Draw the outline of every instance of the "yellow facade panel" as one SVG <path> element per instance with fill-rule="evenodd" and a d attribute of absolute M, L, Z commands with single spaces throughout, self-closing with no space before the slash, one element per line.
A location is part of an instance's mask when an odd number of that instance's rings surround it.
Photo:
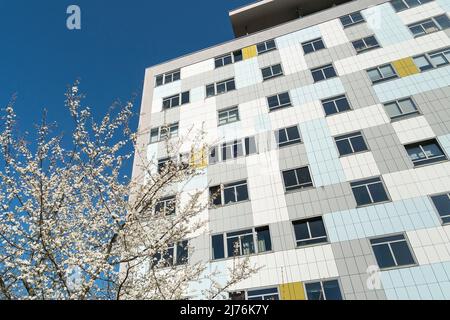
<path fill-rule="evenodd" d="M 245 47 L 247 48 L 242 49 L 243 54 L 243 58 L 244 60 L 249 59 L 257 56 L 257 50 L 256 45 L 252 45 L 254 46 Z"/>
<path fill-rule="evenodd" d="M 302 282 L 294 282 L 296 283 L 292 283 L 284 284 L 280 285 L 280 292 L 281 300 L 306 300 L 303 284 Z"/>
<path fill-rule="evenodd" d="M 402 59 L 392 62 L 393 65 L 396 70 L 399 77 L 405 77 L 419 73 L 420 73 L 420 71 L 415 64 L 413 58 L 409 57 L 407 58 Z"/>

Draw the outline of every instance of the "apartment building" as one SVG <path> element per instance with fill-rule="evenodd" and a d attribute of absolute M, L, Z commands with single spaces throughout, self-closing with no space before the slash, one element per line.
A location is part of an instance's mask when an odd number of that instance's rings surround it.
<path fill-rule="evenodd" d="M 325 299 L 450 299 L 450 0 L 364 0 L 348 1 L 326 0 L 262 0 L 229 12 L 236 38 L 228 42 L 148 68 L 146 72 L 140 121 L 138 145 L 149 157 L 163 163 L 166 155 L 161 139 L 185 135 L 193 128 L 206 130 L 208 143 L 213 145 L 200 175 L 188 185 L 193 190 L 209 189 L 211 194 L 218 194 L 205 214 L 208 220 L 206 228 L 186 241 L 196 250 L 188 258 L 190 264 L 200 260 L 226 273 L 235 256 L 250 256 L 250 261 L 264 267 L 229 293 L 231 299 L 278 299 L 282 300 Z M 135 159 L 134 175 L 140 175 L 139 159 Z M 192 298 L 200 287 L 209 285 L 205 282 L 192 288 Z"/>

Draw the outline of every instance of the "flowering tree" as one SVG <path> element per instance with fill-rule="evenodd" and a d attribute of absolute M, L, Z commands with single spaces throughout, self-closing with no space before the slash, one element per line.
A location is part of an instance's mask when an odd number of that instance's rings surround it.
<path fill-rule="evenodd" d="M 174 246 L 178 253 L 194 251 L 186 240 L 206 222 L 198 216 L 208 207 L 207 189 L 185 192 L 179 186 L 202 173 L 188 160 L 178 157 L 181 138 L 175 143 L 166 142 L 168 158 L 173 159 L 158 167 L 153 158 L 144 162 L 144 175 L 132 180 L 123 175 L 123 164 L 132 157 L 133 152 L 126 152 L 127 146 L 134 145 L 136 135 L 129 130 L 128 123 L 132 115 L 132 103 L 112 109 L 100 122 L 95 122 L 88 108 L 83 106 L 77 83 L 66 92 L 66 105 L 74 122 L 74 128 L 70 136 L 56 135 L 44 116 L 37 130 L 36 143 L 30 144 L 17 132 L 13 102 L 4 109 L 0 138 L 0 299 L 185 299 L 188 287 L 206 276 L 211 285 L 202 292 L 205 298 L 224 298 L 224 292 L 257 270 L 245 259 L 237 259 L 228 273 L 226 282 L 218 280 L 219 273 L 207 270 L 207 262 L 186 263 L 184 254 L 174 255 Z M 202 133 L 195 133 L 191 149 L 205 148 Z M 177 189 L 175 197 L 161 202 L 167 194 Z M 144 159 L 139 150 L 135 150 L 136 154 Z"/>

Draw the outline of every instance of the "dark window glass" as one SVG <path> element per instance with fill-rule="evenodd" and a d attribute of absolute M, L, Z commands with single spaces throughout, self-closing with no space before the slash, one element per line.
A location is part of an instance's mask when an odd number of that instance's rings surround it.
<path fill-rule="evenodd" d="M 325 293 L 326 299 L 327 300 L 342 300 L 342 296 L 338 281 L 336 280 L 332 280 L 330 281 L 324 281 L 323 284 L 323 289 Z"/>
<path fill-rule="evenodd" d="M 417 166 L 442 161 L 447 159 L 447 158 L 442 149 L 436 140 L 434 139 L 413 144 L 407 145 L 405 147 L 410 158 L 416 167 Z"/>
<path fill-rule="evenodd" d="M 434 204 L 444 224 L 445 223 L 450 223 L 450 194 L 442 194 L 444 195 L 439 195 L 433 196 L 431 197 Z"/>
<path fill-rule="evenodd" d="M 308 166 L 301 168 L 290 170 L 283 171 L 283 175 L 285 187 L 286 191 L 289 191 L 313 186 L 311 177 Z"/>
<path fill-rule="evenodd" d="M 305 288 L 307 293 L 308 300 L 325 300 L 325 297 L 323 293 L 321 283 L 319 282 L 314 282 L 316 283 L 311 283 L 305 284 Z"/>
<path fill-rule="evenodd" d="M 336 143 L 340 154 L 342 156 L 359 152 L 365 151 L 369 150 L 362 135 L 360 132 L 356 132 L 358 133 L 355 133 L 338 137 L 335 138 Z"/>
<path fill-rule="evenodd" d="M 236 51 L 233 53 L 234 57 L 234 62 L 238 62 L 243 60 L 242 50 L 237 50 L 239 51 Z"/>
<path fill-rule="evenodd" d="M 402 235 L 398 235 L 396 236 L 391 236 L 374 239 L 371 240 L 371 244 L 380 269 L 413 265 L 415 262 L 410 249 L 404 236 Z"/>
<path fill-rule="evenodd" d="M 358 206 L 366 205 L 381 202 L 388 201 L 389 199 L 388 195 L 382 182 L 379 178 L 374 178 L 372 179 L 368 179 L 363 181 L 355 182 L 351 183 L 352 190 L 356 201 Z"/>
<path fill-rule="evenodd" d="M 213 260 L 214 259 L 215 260 L 225 258 L 224 245 L 224 238 L 222 234 L 220 235 L 216 235 L 212 236 Z"/>
<path fill-rule="evenodd" d="M 392 255 L 389 247 L 386 243 L 382 245 L 378 245 L 373 247 L 374 253 L 377 261 L 380 268 L 390 268 L 396 265 Z"/>
<path fill-rule="evenodd" d="M 243 291 L 239 291 L 241 292 L 236 292 L 230 293 L 230 300 L 234 301 L 238 301 L 245 300 L 245 292 Z"/>
<path fill-rule="evenodd" d="M 262 252 L 271 251 L 272 249 L 271 239 L 270 234 L 269 228 L 267 225 L 266 227 L 256 228 L 257 239 L 257 243 L 258 253 Z"/>
<path fill-rule="evenodd" d="M 320 243 L 327 242 L 327 237 L 325 228 L 322 217 L 317 217 L 319 218 L 315 218 L 293 222 L 294 229 L 297 245 L 298 246 L 302 246 Z"/>
<path fill-rule="evenodd" d="M 207 97 L 214 96 L 215 94 L 215 88 L 214 84 L 210 84 L 212 85 L 208 85 L 206 88 L 206 93 Z"/>
<path fill-rule="evenodd" d="M 178 265 L 187 264 L 188 262 L 188 241 L 183 241 L 177 244 L 176 257 L 176 264 Z"/>
<path fill-rule="evenodd" d="M 245 139 L 245 146 L 246 154 L 247 156 L 253 154 L 257 153 L 256 141 L 255 137 L 250 137 Z"/>
<path fill-rule="evenodd" d="M 186 104 L 190 102 L 190 93 L 188 90 L 187 92 L 183 92 L 182 95 L 182 104 Z"/>
<path fill-rule="evenodd" d="M 219 186 L 215 186 L 210 188 L 210 197 L 213 205 L 217 206 L 222 204 L 221 187 Z"/>
<path fill-rule="evenodd" d="M 160 86 L 163 85 L 163 81 L 164 77 L 163 75 L 160 75 L 156 77 L 156 86 Z"/>

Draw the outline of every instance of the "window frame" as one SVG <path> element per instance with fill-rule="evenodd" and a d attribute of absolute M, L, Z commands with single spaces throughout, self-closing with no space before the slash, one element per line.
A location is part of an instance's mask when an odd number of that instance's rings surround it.
<path fill-rule="evenodd" d="M 271 39 L 264 41 L 257 44 L 256 45 L 256 50 L 258 55 L 263 55 L 261 54 L 267 53 L 272 51 L 277 50 L 277 45 L 275 39 Z M 264 45 L 264 50 L 259 51 L 259 46 L 262 46 L 260 45 Z M 268 48 L 268 43 L 272 43 L 273 41 L 273 47 Z"/>
<path fill-rule="evenodd" d="M 282 67 L 281 63 L 279 63 L 261 69 L 261 70 L 263 81 L 267 81 L 284 75 L 283 67 Z M 279 67 L 280 69 L 280 73 L 275 74 L 273 70 L 275 67 Z M 267 71 L 265 70 L 270 70 L 271 75 L 266 77 L 264 75 L 264 71 Z"/>
<path fill-rule="evenodd" d="M 210 148 L 208 157 L 210 166 L 219 163 L 230 161 L 234 161 L 241 158 L 253 155 L 258 153 L 258 146 L 256 136 L 251 136 L 229 141 L 215 145 Z M 223 158 L 223 152 L 224 148 L 235 147 L 233 146 L 242 144 L 242 155 L 234 157 L 234 149 L 232 153 L 232 157 L 228 158 L 228 157 Z M 250 141 L 254 141 L 255 150 L 251 150 L 250 145 Z M 213 152 L 217 156 L 214 158 L 211 156 Z"/>
<path fill-rule="evenodd" d="M 241 121 L 240 117 L 239 106 L 236 105 L 236 106 L 226 108 L 218 111 L 218 126 L 222 126 Z M 233 111 L 237 111 L 237 119 L 233 121 L 229 121 L 230 117 L 230 112 L 232 112 Z M 224 123 L 221 123 L 221 116 L 222 114 L 226 114 L 226 120 L 228 120 Z"/>
<path fill-rule="evenodd" d="M 239 49 L 224 55 L 219 56 L 214 58 L 214 61 L 215 69 L 218 69 L 238 62 L 243 60 L 243 56 L 242 49 Z M 230 63 L 225 63 L 225 59 L 228 57 L 230 57 L 231 61 Z M 218 66 L 217 63 L 218 61 L 222 61 L 222 64 Z M 237 59 L 238 56 L 239 57 L 238 53 L 240 52 L 240 59 Z"/>
<path fill-rule="evenodd" d="M 228 93 L 232 91 L 236 90 L 236 86 L 235 77 L 220 81 L 210 84 L 206 85 L 206 92 L 205 99 L 224 94 Z M 214 90 L 214 94 L 212 95 L 208 95 L 208 87 L 210 87 L 213 86 Z M 224 85 L 225 91 L 219 93 L 218 90 L 219 85 Z M 228 87 L 232 82 L 233 83 L 233 87 L 234 88 L 230 89 Z"/>
<path fill-rule="evenodd" d="M 239 180 L 233 182 L 223 183 L 219 185 L 214 185 L 209 188 L 209 198 L 210 208 L 219 208 L 246 202 L 251 201 L 249 189 L 248 180 Z M 237 188 L 246 185 L 247 195 L 247 199 L 237 201 Z M 225 203 L 225 190 L 233 188 L 234 196 L 236 201 Z M 211 198 L 212 196 L 211 189 L 218 188 L 220 192 L 220 204 L 214 204 L 214 202 Z"/>
<path fill-rule="evenodd" d="M 356 208 L 360 208 L 368 206 L 376 205 L 386 203 L 392 202 L 392 201 L 391 197 L 382 177 L 383 176 L 377 176 L 375 177 L 365 178 L 352 181 L 349 181 L 352 192 L 354 198 L 356 203 Z M 376 202 L 374 202 L 373 197 L 368 186 L 371 185 L 378 184 L 379 182 L 382 185 L 387 198 L 387 200 L 380 201 Z M 370 203 L 362 204 L 358 204 L 354 191 L 354 187 L 362 187 L 360 186 L 365 186 L 368 193 L 371 201 Z M 363 184 L 362 185 L 363 182 L 367 182 Z M 374 180 L 378 179 L 378 181 Z"/>
<path fill-rule="evenodd" d="M 404 145 L 406 151 L 410 160 L 413 164 L 415 169 L 423 166 L 441 163 L 442 162 L 448 161 L 448 157 L 444 149 L 440 144 L 436 137 L 431 139 L 423 140 L 411 143 Z M 424 151 L 423 145 L 427 145 L 427 141 L 429 146 L 433 141 L 436 146 L 442 153 L 442 155 L 433 157 L 428 157 L 425 150 Z M 411 157 L 408 151 L 408 147 L 411 148 L 416 148 L 418 147 L 425 156 L 425 159 L 421 159 L 414 161 Z"/>
<path fill-rule="evenodd" d="M 324 283 L 328 282 L 335 281 L 339 284 L 338 285 L 341 297 L 341 300 L 344 300 L 344 297 L 342 289 L 342 285 L 339 278 L 330 278 L 328 279 L 324 279 L 307 281 L 303 283 L 303 286 L 306 300 L 311 301 L 316 301 L 314 300 L 310 300 L 308 296 L 307 285 L 310 284 L 315 284 L 320 283 L 321 289 L 321 291 L 325 297 L 325 299 L 319 300 L 317 301 L 333 301 L 326 298 L 326 294 L 324 288 Z"/>
<path fill-rule="evenodd" d="M 450 191 L 448 192 L 433 194 L 429 196 L 430 200 L 433 204 L 434 209 L 440 220 L 442 225 L 449 225 L 450 223 L 450 212 L 447 214 L 441 215 L 433 199 L 434 197 L 445 196 L 449 199 L 448 201 L 450 201 L 450 195 Z M 444 219 L 445 217 L 445 221 Z"/>
<path fill-rule="evenodd" d="M 321 100 L 321 102 L 325 115 L 325 117 L 328 117 L 346 112 L 351 111 L 353 110 L 352 106 L 346 94 L 342 94 L 342 95 L 335 96 L 325 99 Z M 346 100 L 349 107 L 348 109 L 341 111 L 339 109 L 337 105 L 336 101 L 341 100 L 342 100 L 344 99 Z M 325 109 L 325 104 L 330 103 L 332 101 L 336 111 L 338 112 L 330 113 L 332 114 L 327 114 L 326 107 Z"/>
<path fill-rule="evenodd" d="M 327 49 L 322 37 L 320 37 L 301 43 L 301 45 L 305 56 L 306 55 L 311 54 L 318 51 L 322 50 Z M 313 51 L 307 52 L 306 53 L 305 46 L 310 45 L 311 45 L 313 49 Z M 316 43 L 319 43 L 317 42 L 321 42 L 323 46 L 323 48 L 316 49 Z"/>
<path fill-rule="evenodd" d="M 389 63 L 381 65 L 380 65 L 376 67 L 368 69 L 366 71 L 368 75 L 369 79 L 372 83 L 372 84 L 376 84 L 396 79 L 400 78 L 399 77 L 399 76 L 396 69 L 395 68 L 392 64 L 393 63 Z M 393 76 L 385 77 L 381 71 L 382 68 L 388 66 L 393 70 L 394 74 Z M 370 72 L 375 70 L 383 77 L 375 81 L 370 78 Z"/>
<path fill-rule="evenodd" d="M 396 12 L 400 12 L 417 7 L 431 2 L 434 0 L 415 0 L 419 2 L 419 4 L 412 6 L 411 6 L 404 0 L 398 0 L 396 1 L 402 2 L 405 7 L 405 8 L 397 10 L 393 3 L 394 3 L 395 0 L 390 1 L 390 2 L 393 8 Z M 421 2 L 424 1 L 423 3 Z"/>
<path fill-rule="evenodd" d="M 415 255 L 412 247 L 408 238 L 407 234 L 403 232 L 398 233 L 394 233 L 378 236 L 367 238 L 378 267 L 381 271 L 385 271 L 404 268 L 407 268 L 418 265 L 418 261 Z M 413 264 L 399 265 L 397 264 L 397 260 L 394 254 L 390 243 L 396 243 L 398 242 L 405 242 L 408 248 L 412 258 L 414 262 Z M 381 245 L 388 244 L 390 253 L 396 265 L 391 267 L 386 267 L 384 268 L 380 267 L 379 263 L 376 257 L 375 250 L 374 252 L 373 246 Z M 403 240 L 386 241 L 373 244 L 372 241 L 393 237 L 397 237 L 402 235 Z"/>
<path fill-rule="evenodd" d="M 339 77 L 338 73 L 337 73 L 333 63 L 332 63 L 311 69 L 310 70 L 310 71 L 315 84 L 316 83 L 323 81 L 324 81 L 338 77 Z M 332 69 L 335 75 L 330 77 L 326 77 L 325 71 L 323 70 L 327 69 L 331 69 L 330 68 Z M 323 79 L 317 80 L 315 79 L 314 74 L 319 71 L 320 71 L 323 77 Z"/>
<path fill-rule="evenodd" d="M 403 119 L 412 117 L 417 116 L 422 114 L 417 104 L 413 98 L 414 97 L 405 97 L 403 98 L 402 98 L 383 103 L 383 106 L 387 115 L 388 115 L 392 122 L 398 121 Z M 393 117 L 390 116 L 388 110 L 387 112 L 386 106 L 393 104 L 395 104 L 399 110 L 403 111 L 400 102 L 404 101 L 408 101 L 407 100 L 411 101 L 417 112 L 403 113 L 400 115 Z"/>
<path fill-rule="evenodd" d="M 149 144 L 153 144 L 158 143 L 165 140 L 166 139 L 165 134 L 163 136 L 163 132 L 165 129 L 167 133 L 168 131 L 167 139 L 171 139 L 179 136 L 179 121 L 175 123 L 164 126 L 153 128 L 150 131 L 150 140 Z M 158 132 L 156 141 L 152 141 L 152 140 L 153 135 L 151 134 L 157 130 Z M 173 133 L 172 129 L 176 129 L 176 134 Z"/>
<path fill-rule="evenodd" d="M 355 132 L 348 133 L 346 134 L 333 137 L 336 147 L 340 157 L 341 158 L 367 152 L 370 152 L 370 149 L 366 139 L 364 135 L 363 131 L 353 131 Z M 351 138 L 355 138 L 353 137 L 361 137 L 364 142 L 366 149 L 366 150 L 359 151 L 355 151 Z M 342 140 L 346 140 L 348 141 L 352 151 L 351 153 L 343 154 L 342 155 L 338 147 L 338 141 L 344 141 Z"/>
<path fill-rule="evenodd" d="M 155 87 L 159 87 L 167 84 L 181 80 L 181 69 L 177 69 L 166 73 L 155 76 Z M 162 80 L 161 84 L 158 84 L 158 79 L 161 79 L 162 76 Z M 177 75 L 177 79 L 173 80 L 174 79 L 174 75 Z M 168 79 L 170 76 L 170 81 L 168 81 Z"/>
<path fill-rule="evenodd" d="M 450 47 L 446 47 L 446 48 L 436 50 L 422 54 L 414 56 L 413 60 L 418 69 L 422 72 L 424 72 L 432 70 L 450 65 Z M 423 69 L 418 66 L 416 62 L 417 58 L 424 58 L 428 63 L 428 67 Z M 440 55 L 443 59 L 445 59 L 447 63 L 441 64 L 440 65 L 436 64 L 433 58 Z"/>
<path fill-rule="evenodd" d="M 224 232 L 220 233 L 211 234 L 210 241 L 211 239 L 211 261 L 217 261 L 239 257 L 245 257 L 270 253 L 274 251 L 273 248 L 273 240 L 272 231 L 268 223 L 267 225 L 258 226 L 254 227 L 244 228 Z M 270 250 L 262 251 L 259 250 L 258 241 L 258 229 L 264 229 L 267 228 L 269 236 L 270 244 Z M 214 248 L 212 244 L 212 239 L 216 236 L 221 236 L 223 247 L 224 257 L 222 258 L 214 259 Z M 243 248 L 241 240 L 241 237 L 251 235 L 252 235 L 253 246 L 254 252 L 249 254 L 243 254 Z M 228 240 L 236 238 L 239 238 L 240 246 L 240 250 L 239 255 L 229 255 Z"/>
<path fill-rule="evenodd" d="M 364 17 L 361 12 L 362 11 L 356 11 L 339 17 L 339 19 L 344 29 L 362 23 L 366 22 L 365 18 Z M 345 23 L 341 20 L 346 17 L 350 18 L 351 22 L 350 24 L 343 24 Z M 362 20 L 355 21 L 353 15 L 356 15 L 354 14 L 358 14 L 361 16 Z"/>
<path fill-rule="evenodd" d="M 293 145 L 303 143 L 303 141 L 301 133 L 299 127 L 299 125 L 295 125 L 291 126 L 278 129 L 275 130 L 275 138 L 279 149 Z M 289 139 L 288 129 L 293 129 L 291 128 L 296 128 L 299 136 L 299 138 L 295 139 Z M 288 140 L 286 142 L 280 143 L 280 136 L 279 134 L 283 129 Z"/>
<path fill-rule="evenodd" d="M 326 228 L 324 220 L 322 215 L 314 216 L 291 221 L 292 230 L 294 238 L 295 248 L 305 248 L 314 246 L 318 246 L 325 245 L 330 243 L 328 232 Z M 323 227 L 325 231 L 325 235 L 318 237 L 312 237 L 310 223 L 317 220 L 321 220 Z M 308 230 L 309 238 L 297 239 L 295 230 L 295 226 L 301 223 L 306 223 L 307 228 Z M 315 240 L 319 240 L 320 239 L 324 239 L 324 241 L 320 241 L 316 242 Z M 299 242 L 308 242 L 303 244 L 299 244 Z"/>
<path fill-rule="evenodd" d="M 173 95 L 163 98 L 162 105 L 162 111 L 166 111 L 175 108 L 183 106 L 181 105 L 189 104 L 190 102 L 190 91 L 186 91 Z M 168 101 L 169 101 L 170 106 L 169 107 L 165 107 L 165 102 Z M 187 101 L 183 101 L 185 96 L 186 95 L 188 96 L 188 100 Z M 175 105 L 174 102 L 175 99 L 178 99 L 178 104 Z"/>
<path fill-rule="evenodd" d="M 303 190 L 315 188 L 315 185 L 311 170 L 309 165 L 306 166 L 298 167 L 291 169 L 282 170 L 281 172 L 285 193 L 296 192 Z M 298 184 L 299 180 L 297 170 L 304 169 L 307 168 L 309 173 L 310 179 L 311 181 L 308 183 Z M 294 171 L 297 182 L 296 186 L 286 187 L 286 182 L 284 173 L 290 172 Z"/>
<path fill-rule="evenodd" d="M 181 240 L 175 243 L 171 243 L 168 247 L 166 252 L 157 252 L 152 258 L 152 262 L 151 260 L 150 265 L 152 268 L 156 266 L 164 257 L 167 254 L 172 250 L 172 255 L 170 261 L 161 266 L 160 270 L 171 268 L 176 268 L 176 267 L 189 264 L 190 258 L 189 249 L 189 245 L 190 239 L 185 239 L 187 240 Z M 184 263 L 178 263 L 178 251 L 181 246 L 185 247 L 184 246 L 185 242 L 186 244 L 185 248 L 186 248 L 187 257 Z M 160 255 L 159 259 L 156 259 L 159 261 L 154 261 L 158 255 Z"/>
<path fill-rule="evenodd" d="M 440 17 L 445 16 L 450 20 L 450 19 L 446 13 L 435 16 L 431 17 L 430 17 L 426 19 L 415 22 L 408 25 L 407 26 L 414 38 L 416 38 L 427 35 L 431 34 L 448 29 L 449 28 L 443 28 L 439 22 L 435 19 Z M 429 32 L 423 27 L 423 24 L 428 23 L 429 23 L 432 22 L 437 28 L 437 30 Z M 424 33 L 416 34 L 412 31 L 412 28 L 417 27 L 419 26 L 422 28 L 423 32 Z"/>
<path fill-rule="evenodd" d="M 272 301 L 281 300 L 280 290 L 279 290 L 278 286 L 273 286 L 271 287 L 255 288 L 249 289 L 245 291 L 246 299 L 248 301 Z M 275 293 L 268 293 L 251 296 L 250 297 L 250 292 L 254 292 L 262 290 L 273 290 L 277 292 Z M 273 295 L 277 294 L 277 299 L 265 299 L 265 297 L 275 296 Z M 259 297 L 263 299 L 253 299 L 255 298 L 259 298 Z"/>
<path fill-rule="evenodd" d="M 177 212 L 177 198 L 174 194 L 173 196 L 167 196 L 160 199 L 156 202 L 154 210 L 155 215 L 162 214 L 164 213 L 165 216 L 176 216 Z M 166 213 L 168 207 L 168 203 L 171 203 L 169 202 L 173 202 L 173 208 L 172 208 L 174 212 L 169 214 Z M 162 212 L 157 210 L 157 208 L 160 203 L 164 203 L 164 209 Z M 170 213 L 171 210 L 169 210 Z M 170 207 L 168 208 L 171 209 Z"/>
<path fill-rule="evenodd" d="M 294 106 L 292 105 L 292 101 L 289 90 L 285 92 L 282 92 L 274 95 L 268 96 L 266 98 L 269 110 L 269 114 L 271 112 Z M 285 95 L 289 98 L 289 103 L 281 104 L 281 101 L 280 96 Z M 270 106 L 270 102 L 269 100 L 276 97 L 277 99 L 278 105 L 274 107 L 272 107 Z"/>
<path fill-rule="evenodd" d="M 382 48 L 382 47 L 375 35 L 370 35 L 372 36 L 367 36 L 363 38 L 353 41 L 352 42 L 352 46 L 353 46 L 355 51 L 357 54 L 361 54 L 375 49 Z M 359 50 L 355 47 L 355 43 L 359 41 L 361 41 L 363 42 L 365 46 L 364 49 L 360 50 Z M 367 43 L 367 39 L 370 39 L 368 38 L 372 38 L 376 41 L 377 45 L 373 46 L 368 46 Z"/>

